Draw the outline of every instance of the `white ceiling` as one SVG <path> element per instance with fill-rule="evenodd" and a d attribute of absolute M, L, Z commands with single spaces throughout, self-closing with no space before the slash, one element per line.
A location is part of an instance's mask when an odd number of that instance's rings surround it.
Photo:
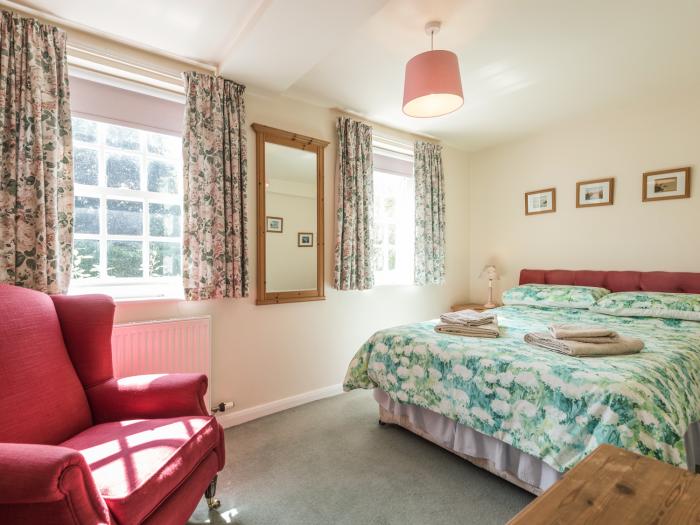
<path fill-rule="evenodd" d="M 700 2 L 696 0 L 197 0 L 112 0 L 34 0 L 21 3 L 103 32 L 174 54 L 219 65 L 223 75 L 257 88 L 320 104 L 354 111 L 372 120 L 403 129 L 430 134 L 466 150 L 475 150 L 532 132 L 553 123 L 603 107 L 625 103 L 633 99 L 669 98 L 700 86 Z M 429 46 L 422 27 L 430 19 L 442 19 L 443 29 L 436 39 L 436 47 L 454 50 L 459 56 L 465 96 L 465 106 L 453 115 L 432 119 L 411 119 L 401 113 L 404 62 Z"/>

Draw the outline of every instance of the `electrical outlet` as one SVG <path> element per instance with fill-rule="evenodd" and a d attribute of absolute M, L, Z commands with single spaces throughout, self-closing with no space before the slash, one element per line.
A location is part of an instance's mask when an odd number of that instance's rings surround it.
<path fill-rule="evenodd" d="M 220 413 L 230 409 L 234 408 L 236 402 L 232 401 L 225 401 L 227 402 L 222 402 L 217 404 L 216 406 L 212 408 L 212 412 L 216 413 Z"/>

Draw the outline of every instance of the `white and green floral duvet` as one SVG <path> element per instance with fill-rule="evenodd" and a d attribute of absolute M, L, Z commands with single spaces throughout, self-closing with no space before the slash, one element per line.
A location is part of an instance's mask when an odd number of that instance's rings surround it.
<path fill-rule="evenodd" d="M 684 435 L 690 423 L 700 420 L 700 322 L 647 318 L 618 317 L 598 314 L 582 309 L 550 309 L 527 306 L 507 306 L 497 309 L 501 338 L 479 339 L 435 333 L 433 321 L 392 328 L 375 333 L 361 348 L 351 362 L 344 383 L 345 390 L 380 387 L 395 401 L 424 407 L 505 442 L 542 460 L 560 472 L 570 469 L 600 444 L 609 443 L 680 466 L 686 466 Z M 529 346 L 523 342 L 524 333 L 543 330 L 554 321 L 606 325 L 625 335 L 639 337 L 645 341 L 645 349 L 638 355 L 594 358 L 576 358 Z"/>

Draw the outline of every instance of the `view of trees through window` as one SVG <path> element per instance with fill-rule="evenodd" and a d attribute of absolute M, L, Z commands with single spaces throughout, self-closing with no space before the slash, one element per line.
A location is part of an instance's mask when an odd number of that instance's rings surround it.
<path fill-rule="evenodd" d="M 157 282 L 181 276 L 181 216 L 182 212 L 181 139 L 173 136 L 74 117 L 73 121 L 75 201 L 75 231 L 73 280 L 90 284 Z"/>

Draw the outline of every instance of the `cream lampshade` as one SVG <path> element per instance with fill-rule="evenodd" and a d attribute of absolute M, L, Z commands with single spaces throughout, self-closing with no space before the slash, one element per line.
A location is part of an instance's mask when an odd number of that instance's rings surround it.
<path fill-rule="evenodd" d="M 487 265 L 483 268 L 479 277 L 483 279 L 488 279 L 489 283 L 489 297 L 488 302 L 483 306 L 486 308 L 493 308 L 497 306 L 493 301 L 493 281 L 499 279 L 499 275 L 497 270 L 494 265 Z"/>

